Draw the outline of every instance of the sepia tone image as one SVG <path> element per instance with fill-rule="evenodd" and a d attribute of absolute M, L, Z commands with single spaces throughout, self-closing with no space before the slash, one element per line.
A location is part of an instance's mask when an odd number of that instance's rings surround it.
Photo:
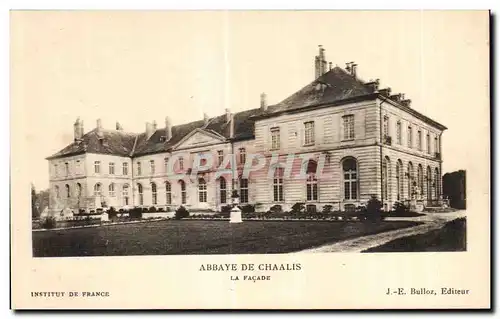
<path fill-rule="evenodd" d="M 21 30 L 26 52 L 38 52 L 31 62 L 34 73 L 46 79 L 32 98 L 42 102 L 44 115 L 29 114 L 30 130 L 44 135 L 31 138 L 37 152 L 29 158 L 40 171 L 31 182 L 32 246 L 34 257 L 149 255 L 317 253 L 344 252 L 428 252 L 466 251 L 466 164 L 451 151 L 462 133 L 459 122 L 450 117 L 451 97 L 455 92 L 435 92 L 432 82 L 417 81 L 402 73 L 439 68 L 440 81 L 448 80 L 447 65 L 427 66 L 413 49 L 411 34 L 397 34 L 396 49 L 359 41 L 342 41 L 360 36 L 358 29 L 341 35 L 330 21 L 319 34 L 286 37 L 271 29 L 278 26 L 262 24 L 252 31 L 250 21 L 257 18 L 267 20 L 273 13 L 255 12 L 210 13 L 206 12 L 107 13 L 55 12 L 23 14 L 44 24 L 45 40 L 37 40 L 31 29 Z M 113 28 L 114 19 L 141 25 L 137 27 Z M 317 13 L 318 17 L 338 16 L 341 21 L 346 13 Z M 207 20 L 204 26 L 189 23 L 196 17 Z M 291 21 L 302 14 L 289 12 L 283 16 Z M 382 14 L 400 19 L 398 12 Z M 419 13 L 407 17 L 421 19 Z M 74 17 L 79 23 L 67 22 Z"/>

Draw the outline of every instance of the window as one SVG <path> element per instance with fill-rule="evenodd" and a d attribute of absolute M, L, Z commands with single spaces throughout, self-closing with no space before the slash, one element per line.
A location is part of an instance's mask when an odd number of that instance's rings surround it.
<path fill-rule="evenodd" d="M 219 180 L 219 189 L 220 203 L 226 203 L 227 199 L 227 191 L 226 180 L 222 177 L 220 177 Z"/>
<path fill-rule="evenodd" d="M 218 166 L 222 165 L 224 158 L 224 154 L 223 150 L 219 150 L 218 152 L 217 150 L 218 160 Z"/>
<path fill-rule="evenodd" d="M 96 197 L 100 197 L 102 194 L 102 188 L 100 183 L 98 183 L 94 185 L 94 196 Z"/>
<path fill-rule="evenodd" d="M 69 198 L 71 197 L 70 187 L 67 183 L 65 186 L 66 193 L 66 197 Z"/>
<path fill-rule="evenodd" d="M 343 126 L 344 140 L 350 140 L 355 138 L 354 129 L 354 115 L 345 115 L 347 116 L 343 116 Z"/>
<path fill-rule="evenodd" d="M 384 137 L 388 137 L 389 135 L 389 118 L 388 116 L 384 116 L 383 121 L 383 131 Z"/>
<path fill-rule="evenodd" d="M 249 198 L 248 179 L 240 179 L 240 203 L 248 203 L 249 199 Z"/>
<path fill-rule="evenodd" d="M 358 198 L 357 167 L 357 161 L 353 158 L 348 158 L 343 161 L 342 166 L 343 170 L 344 186 L 344 200 L 355 200 Z"/>
<path fill-rule="evenodd" d="M 439 199 L 440 191 L 440 178 L 439 169 L 437 168 L 435 168 L 434 186 L 435 194 L 435 199 Z"/>
<path fill-rule="evenodd" d="M 180 170 L 184 170 L 184 161 L 183 157 L 180 157 L 179 160 L 179 168 Z"/>
<path fill-rule="evenodd" d="M 128 174 L 128 163 L 123 163 L 122 166 L 122 171 L 123 175 L 127 176 Z"/>
<path fill-rule="evenodd" d="M 318 187 L 316 174 L 317 164 L 316 162 L 312 160 L 308 162 L 307 170 L 306 171 L 307 175 L 306 184 L 306 197 L 307 201 L 317 201 L 318 199 Z"/>
<path fill-rule="evenodd" d="M 154 160 L 150 160 L 150 174 L 153 175 L 155 174 L 155 164 Z"/>
<path fill-rule="evenodd" d="M 100 172 L 100 161 L 95 161 L 94 164 L 94 170 L 96 174 L 99 174 Z"/>
<path fill-rule="evenodd" d="M 397 192 L 397 200 L 402 200 L 403 198 L 403 182 L 404 178 L 403 171 L 403 165 L 400 159 L 397 162 L 396 168 L 396 172 Z"/>
<path fill-rule="evenodd" d="M 58 199 L 60 198 L 59 189 L 59 188 L 56 184 L 55 189 L 55 198 Z"/>
<path fill-rule="evenodd" d="M 432 182 L 431 169 L 428 165 L 426 171 L 426 179 L 427 195 L 426 195 L 428 200 L 431 200 L 432 198 Z"/>
<path fill-rule="evenodd" d="M 69 164 L 67 161 L 65 164 L 65 175 L 68 176 L 69 176 L 70 171 L 69 170 Z"/>
<path fill-rule="evenodd" d="M 390 161 L 389 157 L 386 156 L 384 159 L 382 168 L 383 172 L 383 191 L 384 199 L 387 200 L 389 199 L 390 187 L 391 172 L 390 171 Z"/>
<path fill-rule="evenodd" d="M 439 146 L 438 139 L 437 135 L 434 139 L 434 147 L 435 153 L 438 153 L 439 151 Z"/>
<path fill-rule="evenodd" d="M 417 180 L 418 190 L 417 194 L 419 195 L 423 195 L 424 182 L 423 177 L 423 169 L 422 165 L 419 164 L 417 170 Z"/>
<path fill-rule="evenodd" d="M 207 186 L 206 181 L 202 178 L 201 177 L 198 181 L 198 189 L 199 201 L 200 203 L 204 203 L 207 202 Z"/>
<path fill-rule="evenodd" d="M 402 143 L 402 128 L 401 123 L 399 120 L 397 123 L 397 142 L 400 146 Z"/>
<path fill-rule="evenodd" d="M 142 167 L 141 162 L 137 162 L 137 175 L 140 176 L 142 175 Z"/>
<path fill-rule="evenodd" d="M 181 189 L 181 202 L 182 204 L 186 204 L 187 197 L 186 194 L 186 186 L 184 181 L 183 180 L 179 180 L 179 182 Z"/>
<path fill-rule="evenodd" d="M 271 128 L 271 149 L 274 150 L 278 150 L 280 147 L 280 129 L 278 128 Z"/>
<path fill-rule="evenodd" d="M 427 133 L 426 138 L 426 143 L 427 153 L 430 154 L 431 154 L 431 144 L 430 135 L 431 134 Z"/>
<path fill-rule="evenodd" d="M 239 151 L 239 160 L 240 164 L 245 164 L 246 160 L 246 149 L 244 148 L 240 148 Z"/>
<path fill-rule="evenodd" d="M 138 199 L 139 201 L 139 205 L 143 205 L 144 204 L 143 189 L 142 184 L 137 184 L 138 189 L 138 193 L 139 197 Z"/>
<path fill-rule="evenodd" d="M 79 183 L 77 183 L 77 197 L 80 198 L 82 194 L 82 185 Z"/>
<path fill-rule="evenodd" d="M 412 130 L 412 127 L 410 126 L 408 126 L 407 135 L 408 133 L 407 139 L 408 147 L 411 148 L 413 147 Z"/>
<path fill-rule="evenodd" d="M 167 181 L 165 182 L 166 196 L 166 204 L 168 205 L 172 204 L 172 199 L 171 184 Z"/>
<path fill-rule="evenodd" d="M 82 173 L 81 170 L 81 161 L 79 160 L 76 161 L 76 166 L 75 170 L 76 174 L 80 174 Z"/>
<path fill-rule="evenodd" d="M 417 146 L 419 151 L 423 150 L 422 149 L 422 134 L 421 130 L 418 130 L 417 135 Z"/>
<path fill-rule="evenodd" d="M 58 164 L 54 164 L 54 174 L 57 178 L 58 174 Z"/>
<path fill-rule="evenodd" d="M 304 144 L 307 145 L 312 145 L 316 142 L 315 141 L 314 122 L 310 121 L 312 122 L 308 122 L 304 123 L 305 133 L 305 139 Z"/>
<path fill-rule="evenodd" d="M 152 203 L 153 205 L 157 205 L 157 187 L 155 183 L 151 183 L 152 197 Z"/>
<path fill-rule="evenodd" d="M 109 165 L 109 173 L 110 175 L 114 175 L 115 173 L 115 164 L 112 162 L 110 162 Z"/>
<path fill-rule="evenodd" d="M 413 184 L 414 182 L 414 173 L 413 166 L 412 162 L 409 162 L 408 165 L 408 170 L 407 174 L 408 180 L 408 198 L 411 199 L 413 198 L 414 191 L 413 187 L 414 188 Z"/>
<path fill-rule="evenodd" d="M 164 159 L 164 167 L 165 173 L 168 173 L 168 167 L 169 159 L 170 158 L 166 157 Z"/>
<path fill-rule="evenodd" d="M 129 204 L 129 185 L 127 184 L 126 183 L 123 187 L 122 192 L 123 204 L 124 206 L 128 206 Z"/>
<path fill-rule="evenodd" d="M 108 186 L 108 192 L 110 197 L 114 197 L 115 195 L 115 185 L 116 184 L 112 183 Z"/>
<path fill-rule="evenodd" d="M 280 167 L 279 167 L 275 169 L 275 173 L 273 183 L 273 198 L 275 202 L 281 202 L 284 200 L 283 191 L 283 177 L 284 169 Z"/>

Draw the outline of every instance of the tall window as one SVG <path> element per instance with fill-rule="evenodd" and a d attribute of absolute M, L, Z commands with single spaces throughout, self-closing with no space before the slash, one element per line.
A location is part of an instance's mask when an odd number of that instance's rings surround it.
<path fill-rule="evenodd" d="M 142 184 L 138 183 L 137 185 L 139 198 L 138 197 L 139 203 L 139 205 L 143 205 L 144 203 L 143 191 L 143 187 Z"/>
<path fill-rule="evenodd" d="M 383 121 L 383 131 L 384 137 L 388 137 L 389 135 L 389 118 L 388 116 L 384 116 Z"/>
<path fill-rule="evenodd" d="M 78 174 L 82 174 L 81 167 L 81 161 L 79 160 L 76 161 L 75 169 L 75 173 Z"/>
<path fill-rule="evenodd" d="M 60 187 L 56 185 L 55 188 L 55 198 L 59 199 L 60 197 L 59 188 Z"/>
<path fill-rule="evenodd" d="M 413 146 L 413 140 L 412 127 L 410 126 L 408 126 L 407 135 L 408 133 L 407 140 L 409 149 L 410 148 L 414 147 Z"/>
<path fill-rule="evenodd" d="M 434 139 L 434 149 L 435 153 L 438 153 L 439 151 L 439 146 L 438 139 L 437 135 Z"/>
<path fill-rule="evenodd" d="M 384 199 L 387 200 L 389 199 L 390 187 L 391 172 L 390 171 L 390 161 L 389 157 L 385 156 L 383 163 L 383 191 Z"/>
<path fill-rule="evenodd" d="M 184 181 L 183 180 L 179 180 L 179 182 L 181 189 L 181 202 L 182 204 L 186 204 L 187 197 L 186 190 L 186 186 Z"/>
<path fill-rule="evenodd" d="M 155 174 L 155 162 L 154 160 L 150 160 L 150 174 L 153 175 Z"/>
<path fill-rule="evenodd" d="M 427 167 L 426 172 L 426 179 L 427 195 L 427 199 L 430 200 L 432 199 L 432 178 L 431 169 L 428 165 Z"/>
<path fill-rule="evenodd" d="M 65 186 L 66 193 L 66 197 L 69 198 L 71 197 L 70 188 L 70 187 L 67 183 Z"/>
<path fill-rule="evenodd" d="M 305 135 L 305 139 L 304 144 L 307 145 L 311 145 L 315 143 L 315 130 L 314 132 L 315 126 L 313 121 L 308 122 L 304 123 Z"/>
<path fill-rule="evenodd" d="M 58 164 L 54 164 L 54 174 L 57 178 L 59 172 L 58 171 Z"/>
<path fill-rule="evenodd" d="M 207 203 L 207 186 L 206 181 L 202 178 L 201 177 L 198 181 L 198 188 L 199 202 L 205 203 L 206 201 Z"/>
<path fill-rule="evenodd" d="M 403 165 L 400 159 L 397 162 L 396 168 L 396 172 L 397 192 L 397 200 L 402 200 L 403 198 L 403 182 L 404 178 L 403 169 Z"/>
<path fill-rule="evenodd" d="M 344 140 L 350 140 L 355 138 L 354 129 L 354 115 L 345 115 L 347 116 L 343 116 L 343 128 Z"/>
<path fill-rule="evenodd" d="M 157 205 L 157 187 L 155 183 L 151 183 L 152 197 L 152 203 L 153 205 Z"/>
<path fill-rule="evenodd" d="M 401 123 L 399 120 L 397 123 L 397 142 L 400 146 L 402 143 L 402 128 Z"/>
<path fill-rule="evenodd" d="M 180 170 L 184 170 L 184 161 L 183 157 L 180 157 L 179 160 L 179 168 Z"/>
<path fill-rule="evenodd" d="M 312 160 L 308 162 L 307 170 L 306 171 L 307 175 L 306 184 L 306 197 L 307 201 L 317 201 L 318 199 L 318 184 L 316 174 L 316 170 L 317 166 L 316 162 Z"/>
<path fill-rule="evenodd" d="M 67 161 L 65 164 L 65 175 L 68 176 L 69 176 L 69 164 Z"/>
<path fill-rule="evenodd" d="M 419 164 L 417 170 L 417 177 L 418 191 L 418 195 L 423 195 L 424 185 L 423 168 L 421 164 Z"/>
<path fill-rule="evenodd" d="M 168 173 L 168 164 L 169 160 L 168 157 L 165 157 L 164 160 L 164 169 L 165 173 Z"/>
<path fill-rule="evenodd" d="M 79 183 L 77 183 L 77 197 L 80 198 L 82 194 L 82 185 Z"/>
<path fill-rule="evenodd" d="M 112 183 L 108 186 L 108 192 L 110 197 L 114 197 L 115 195 L 115 185 L 116 184 Z"/>
<path fill-rule="evenodd" d="M 426 145 L 427 153 L 430 154 L 431 154 L 431 144 L 430 135 L 431 134 L 427 133 L 426 138 Z"/>
<path fill-rule="evenodd" d="M 222 177 L 220 177 L 219 180 L 219 189 L 220 203 L 226 203 L 227 193 L 227 189 L 226 180 Z"/>
<path fill-rule="evenodd" d="M 109 165 L 109 173 L 110 175 L 114 175 L 115 173 L 115 164 L 112 162 L 110 162 Z"/>
<path fill-rule="evenodd" d="M 357 186 L 358 188 L 357 169 L 357 164 L 356 160 L 352 158 L 348 158 L 343 161 L 342 165 L 343 169 L 344 189 L 344 199 L 349 200 L 356 200 L 358 197 Z"/>
<path fill-rule="evenodd" d="M 126 175 L 124 176 L 128 175 L 128 163 L 123 163 L 122 166 L 122 171 L 123 175 Z"/>
<path fill-rule="evenodd" d="M 172 195 L 171 184 L 167 181 L 165 182 L 166 196 L 166 204 L 168 205 L 172 204 Z"/>
<path fill-rule="evenodd" d="M 284 169 L 280 167 L 279 167 L 275 169 L 275 173 L 273 183 L 273 198 L 275 202 L 281 202 L 284 200 L 283 191 L 283 177 Z"/>
<path fill-rule="evenodd" d="M 141 162 L 137 162 L 137 175 L 140 176 L 142 175 L 142 167 Z"/>
<path fill-rule="evenodd" d="M 439 169 L 437 168 L 435 168 L 434 186 L 435 192 L 435 199 L 439 199 L 440 191 L 440 180 Z"/>
<path fill-rule="evenodd" d="M 223 162 L 224 158 L 224 154 L 223 150 L 219 150 L 218 152 L 217 150 L 218 160 L 218 166 L 220 166 Z"/>
<path fill-rule="evenodd" d="M 240 203 L 248 203 L 249 199 L 249 198 L 248 179 L 240 179 Z"/>
<path fill-rule="evenodd" d="M 417 135 L 417 142 L 418 150 L 421 151 L 422 149 L 422 134 L 421 130 L 418 130 Z"/>
<path fill-rule="evenodd" d="M 271 128 L 271 148 L 272 150 L 276 150 L 280 148 L 280 129 L 276 127 L 275 128 Z"/>
<path fill-rule="evenodd" d="M 123 201 L 124 206 L 128 206 L 129 204 L 129 185 L 127 184 L 126 183 L 123 187 L 122 191 L 122 195 Z"/>
<path fill-rule="evenodd" d="M 100 197 L 102 194 L 102 188 L 100 183 L 98 183 L 94 185 L 94 196 L 96 197 Z"/>
<path fill-rule="evenodd" d="M 239 160 L 240 164 L 245 164 L 246 160 L 246 149 L 244 148 L 240 148 L 239 151 Z"/>
<path fill-rule="evenodd" d="M 408 165 L 408 170 L 407 174 L 408 178 L 408 197 L 409 199 L 413 198 L 413 193 L 414 193 L 413 189 L 414 177 L 414 173 L 413 166 L 412 162 L 409 162 Z"/>
<path fill-rule="evenodd" d="M 94 164 L 94 170 L 96 174 L 99 174 L 100 172 L 100 161 L 95 161 Z"/>

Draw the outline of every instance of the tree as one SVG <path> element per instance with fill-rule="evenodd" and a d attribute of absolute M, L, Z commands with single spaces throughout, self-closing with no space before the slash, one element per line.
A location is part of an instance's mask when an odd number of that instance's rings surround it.
<path fill-rule="evenodd" d="M 32 218 L 36 218 L 40 216 L 40 213 L 37 206 L 37 196 L 35 187 L 32 183 L 31 185 L 31 206 Z"/>
<path fill-rule="evenodd" d="M 466 174 L 465 170 L 459 170 L 450 173 L 446 173 L 443 177 L 443 195 L 448 198 L 449 198 L 451 207 L 459 209 L 466 209 Z"/>

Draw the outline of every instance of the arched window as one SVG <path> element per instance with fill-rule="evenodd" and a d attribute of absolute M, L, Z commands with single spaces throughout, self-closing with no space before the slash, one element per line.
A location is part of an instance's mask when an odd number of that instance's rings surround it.
<path fill-rule="evenodd" d="M 318 186 L 316 174 L 317 164 L 314 160 L 310 160 L 307 165 L 308 165 L 307 168 L 306 172 L 307 176 L 306 183 L 306 200 L 309 201 L 317 201 L 318 199 Z"/>
<path fill-rule="evenodd" d="M 275 202 L 281 202 L 284 200 L 283 191 L 283 177 L 284 169 L 280 167 L 279 167 L 275 169 L 275 173 L 273 183 L 273 198 Z"/>
<path fill-rule="evenodd" d="M 66 197 L 69 198 L 71 197 L 70 187 L 67 183 L 65 186 L 66 193 Z"/>
<path fill-rule="evenodd" d="M 407 178 L 408 176 L 408 198 L 411 199 L 414 193 L 414 185 L 413 187 L 414 179 L 414 173 L 413 166 L 412 162 L 409 162 L 408 165 Z"/>
<path fill-rule="evenodd" d="M 94 185 L 94 196 L 99 197 L 102 195 L 102 188 L 100 183 L 98 183 Z"/>
<path fill-rule="evenodd" d="M 207 186 L 206 181 L 202 178 L 201 177 L 198 181 L 198 189 L 199 201 L 200 203 L 204 203 L 207 202 Z"/>
<path fill-rule="evenodd" d="M 397 200 L 402 200 L 403 198 L 403 179 L 404 181 L 403 166 L 402 161 L 399 159 L 398 159 L 396 167 L 396 172 L 397 192 Z"/>
<path fill-rule="evenodd" d="M 152 182 L 151 184 L 152 196 L 152 205 L 157 205 L 157 188 L 156 184 Z"/>
<path fill-rule="evenodd" d="M 440 180 L 439 169 L 437 168 L 435 168 L 434 186 L 435 190 L 435 199 L 439 199 L 440 191 Z"/>
<path fill-rule="evenodd" d="M 423 168 L 421 164 L 418 165 L 417 173 L 417 177 L 418 193 L 419 196 L 423 195 L 424 187 L 423 172 Z"/>
<path fill-rule="evenodd" d="M 391 172 L 390 165 L 390 160 L 388 156 L 387 155 L 384 159 L 383 164 L 383 191 L 384 199 L 387 200 L 389 199 L 390 187 Z"/>
<path fill-rule="evenodd" d="M 77 197 L 80 198 L 82 194 L 82 185 L 79 183 L 77 183 Z"/>
<path fill-rule="evenodd" d="M 165 183 L 166 195 L 166 204 L 169 205 L 172 203 L 172 199 L 171 186 L 170 182 L 166 181 Z"/>
<path fill-rule="evenodd" d="M 130 185 L 126 184 L 124 186 L 123 184 L 122 192 L 123 204 L 124 206 L 128 206 L 129 204 L 129 186 Z"/>
<path fill-rule="evenodd" d="M 427 200 L 431 200 L 432 198 L 432 181 L 431 170 L 430 166 L 427 166 L 426 172 L 426 176 L 427 194 Z"/>
<path fill-rule="evenodd" d="M 109 195 L 110 197 L 114 197 L 115 195 L 115 185 L 116 184 L 112 183 L 110 185 L 109 183 L 108 189 Z"/>
<path fill-rule="evenodd" d="M 54 189 L 55 189 L 55 198 L 59 199 L 60 196 L 59 191 L 59 186 L 56 185 Z"/>
<path fill-rule="evenodd" d="M 142 184 L 138 183 L 137 185 L 139 198 L 138 197 L 139 203 L 139 205 L 144 205 L 143 188 Z"/>
<path fill-rule="evenodd" d="M 186 204 L 187 197 L 186 194 L 186 186 L 184 181 L 183 180 L 179 180 L 179 182 L 181 189 L 181 202 L 182 204 Z"/>
<path fill-rule="evenodd" d="M 248 203 L 249 197 L 248 183 L 248 179 L 240 179 L 240 203 Z"/>
<path fill-rule="evenodd" d="M 226 179 L 225 181 L 224 177 L 220 177 L 219 180 L 219 189 L 220 203 L 224 204 L 227 200 L 227 192 Z"/>
<path fill-rule="evenodd" d="M 344 199 L 349 200 L 356 200 L 358 197 L 358 192 L 357 163 L 354 158 L 346 158 L 342 163 L 343 172 L 344 188 Z"/>

